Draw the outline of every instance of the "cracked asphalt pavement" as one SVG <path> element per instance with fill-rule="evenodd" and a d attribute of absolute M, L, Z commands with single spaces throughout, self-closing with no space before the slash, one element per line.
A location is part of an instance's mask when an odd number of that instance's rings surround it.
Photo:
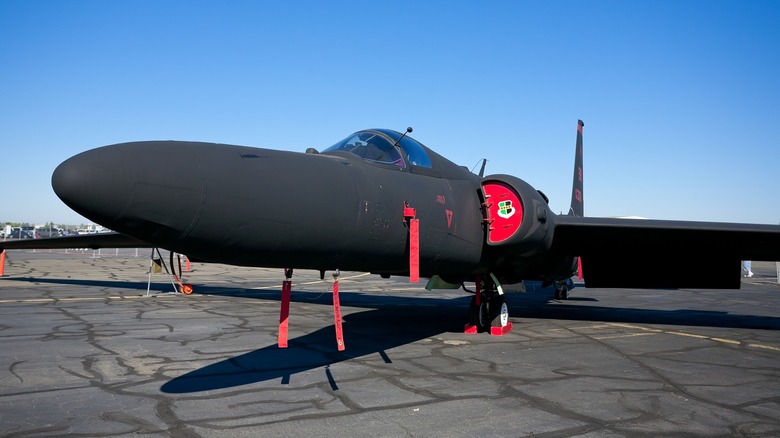
<path fill-rule="evenodd" d="M 342 271 L 339 283 L 346 351 L 336 350 L 330 274 L 320 281 L 318 272 L 294 271 L 289 324 L 289 349 L 277 348 L 282 271 L 194 263 L 183 279 L 196 287 L 192 295 L 175 294 L 167 275 L 155 274 L 147 297 L 149 256 L 103 250 L 102 255 L 89 252 L 10 251 L 0 287 L 0 437 L 70 436 L 235 437 L 248 436 L 403 436 L 426 437 L 530 436 L 559 437 L 780 436 L 780 291 L 774 263 L 753 262 L 754 278 L 746 279 L 741 290 L 704 290 L 574 289 L 568 301 L 552 301 L 552 290 L 539 288 L 508 296 L 513 331 L 501 337 L 462 334 L 470 295 L 460 290 L 424 291 L 424 284 Z"/>

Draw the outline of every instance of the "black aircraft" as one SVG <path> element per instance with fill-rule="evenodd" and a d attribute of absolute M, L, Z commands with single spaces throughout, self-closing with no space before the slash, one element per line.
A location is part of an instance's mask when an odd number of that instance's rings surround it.
<path fill-rule="evenodd" d="M 471 324 L 481 331 L 507 326 L 507 310 L 500 285 L 533 279 L 555 285 L 556 298 L 566 299 L 573 275 L 582 272 L 586 287 L 685 288 L 740 288 L 740 260 L 780 260 L 780 226 L 583 217 L 582 121 L 578 122 L 571 208 L 566 216 L 552 213 L 546 196 L 524 181 L 511 175 L 489 175 L 475 174 L 436 153 L 404 133 L 381 128 L 355 132 L 322 152 L 311 149 L 301 153 L 210 143 L 171 141 L 132 142 L 102 147 L 81 153 L 58 165 L 51 180 L 55 192 L 71 209 L 117 233 L 73 237 L 2 242 L 0 248 L 157 247 L 186 255 L 192 260 L 236 265 L 326 271 L 346 270 L 429 279 L 429 289 L 475 282 L 475 296 L 471 302 Z"/>

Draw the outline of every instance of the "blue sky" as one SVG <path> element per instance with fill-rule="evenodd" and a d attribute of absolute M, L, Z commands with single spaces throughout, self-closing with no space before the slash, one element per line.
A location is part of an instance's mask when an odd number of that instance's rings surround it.
<path fill-rule="evenodd" d="M 414 129 L 413 137 L 455 162 L 471 168 L 487 157 L 487 173 L 514 174 L 547 194 L 555 212 L 568 210 L 577 118 L 585 121 L 585 209 L 588 216 L 641 216 L 651 218 L 780 224 L 780 1 L 509 1 L 281 2 L 259 1 L 5 1 L 0 2 L 0 147 L 3 169 L 0 221 L 88 223 L 59 201 L 50 186 L 50 174 L 63 159 L 98 146 L 128 141 L 162 139 L 209 141 L 299 151 L 312 147 L 324 149 L 354 131 L 366 128 Z"/>

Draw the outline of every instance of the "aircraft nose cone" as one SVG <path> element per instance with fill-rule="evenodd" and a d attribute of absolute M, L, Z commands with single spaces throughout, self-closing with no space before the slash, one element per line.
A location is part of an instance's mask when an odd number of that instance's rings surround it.
<path fill-rule="evenodd" d="M 121 151 L 110 151 L 106 148 L 99 148 L 76 155 L 66 160 L 57 167 L 52 176 L 52 187 L 60 199 L 71 208 L 82 215 L 96 222 L 107 226 L 110 221 L 121 213 L 127 201 L 126 194 L 133 188 L 127 184 L 127 179 L 122 177 L 124 157 Z"/>
<path fill-rule="evenodd" d="M 184 142 L 161 142 L 154 141 L 116 144 L 86 151 L 67 160 L 55 169 L 52 178 L 53 189 L 63 202 L 83 216 L 110 229 L 144 240 L 154 239 L 160 242 L 171 242 L 186 234 L 197 220 L 204 198 L 204 177 L 201 172 L 202 160 L 193 144 Z"/>

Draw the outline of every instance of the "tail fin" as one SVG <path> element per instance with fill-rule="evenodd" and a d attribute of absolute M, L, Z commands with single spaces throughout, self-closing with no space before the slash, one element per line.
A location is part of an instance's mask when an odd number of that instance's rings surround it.
<path fill-rule="evenodd" d="M 575 161 L 574 168 L 572 194 L 570 209 L 568 214 L 571 216 L 584 216 L 583 183 L 583 128 L 584 124 L 582 120 L 578 120 L 576 143 Z"/>

